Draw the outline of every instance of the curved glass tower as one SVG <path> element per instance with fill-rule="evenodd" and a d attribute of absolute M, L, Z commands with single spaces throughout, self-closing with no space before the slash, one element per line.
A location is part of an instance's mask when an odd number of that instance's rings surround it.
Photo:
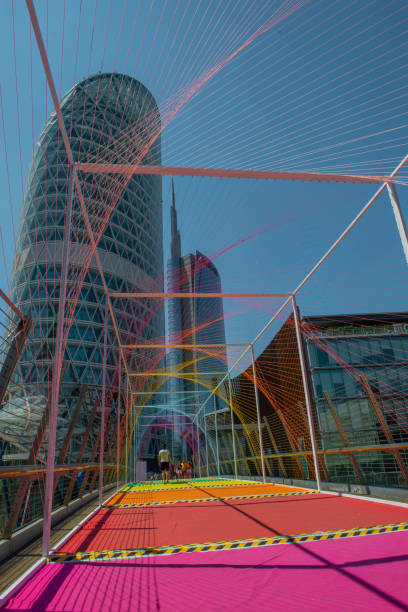
<path fill-rule="evenodd" d="M 12 299 L 22 312 L 33 317 L 34 330 L 21 359 L 21 376 L 28 393 L 36 393 L 39 381 L 50 381 L 55 343 L 56 324 L 59 300 L 63 240 L 66 223 L 65 209 L 70 181 L 68 161 L 54 111 L 50 116 L 36 145 L 26 185 L 23 214 L 18 238 L 12 278 Z M 130 176 L 78 172 L 79 178 L 90 223 L 98 243 L 97 250 L 109 289 L 114 292 L 163 291 L 162 210 L 161 176 Z M 146 87 L 129 76 L 113 73 L 95 75 L 77 84 L 61 101 L 61 108 L 75 162 L 120 163 L 161 165 L 160 116 L 155 100 Z M 65 355 L 64 377 L 60 397 L 69 397 L 75 387 L 85 384 L 97 390 L 102 385 L 103 329 L 105 298 L 101 281 L 92 252 L 79 200 L 76 193 L 73 200 L 72 229 L 70 239 L 70 265 L 68 273 L 67 309 L 71 308 L 71 322 Z M 164 335 L 164 312 L 146 301 L 135 300 L 116 300 L 114 305 L 120 334 L 123 342 L 145 341 Z M 108 351 L 107 385 L 113 384 L 117 373 L 118 352 L 113 348 Z M 108 334 L 108 345 L 117 346 L 111 325 Z"/>

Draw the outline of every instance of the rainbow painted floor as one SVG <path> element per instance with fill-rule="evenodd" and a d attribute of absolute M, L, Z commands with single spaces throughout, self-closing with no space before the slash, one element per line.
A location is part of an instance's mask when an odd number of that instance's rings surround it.
<path fill-rule="evenodd" d="M 195 610 L 368 610 L 408 610 L 408 507 L 314 492 L 278 485 L 240 481 L 198 480 L 163 484 L 158 482 L 133 484 L 125 487 L 96 512 L 52 554 L 48 563 L 37 572 L 5 606 L 6 610 L 60 611 Z"/>

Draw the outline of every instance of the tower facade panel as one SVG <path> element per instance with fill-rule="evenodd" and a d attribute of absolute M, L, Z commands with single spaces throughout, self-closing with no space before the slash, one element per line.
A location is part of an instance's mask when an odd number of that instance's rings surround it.
<path fill-rule="evenodd" d="M 71 177 L 67 156 L 54 112 L 50 116 L 37 142 L 26 184 L 24 206 L 12 276 L 12 298 L 24 314 L 30 314 L 34 321 L 34 332 L 20 363 L 23 383 L 35 393 L 42 381 L 49 380 L 55 348 L 56 321 L 59 303 L 63 239 L 67 230 L 66 205 Z M 109 290 L 113 292 L 163 291 L 162 202 L 161 176 L 124 176 L 116 174 L 91 174 L 79 171 L 78 176 L 90 225 L 97 244 L 97 250 Z M 155 100 L 146 87 L 136 80 L 125 75 L 112 73 L 95 75 L 79 83 L 61 99 L 61 109 L 75 162 L 161 165 L 160 116 Z M 78 195 L 74 192 L 67 293 L 67 323 L 71 323 L 64 357 L 66 365 L 61 393 L 68 395 L 73 387 L 84 383 L 99 389 L 102 383 L 103 333 L 105 297 Z M 164 336 L 164 311 L 146 300 L 140 301 L 133 299 L 114 301 L 115 313 L 122 342 L 127 343 Z M 113 385 L 117 372 L 118 354 L 113 328 L 110 322 L 108 333 L 108 356 L 107 383 Z M 145 368 L 140 355 L 133 358 L 135 368 Z"/>

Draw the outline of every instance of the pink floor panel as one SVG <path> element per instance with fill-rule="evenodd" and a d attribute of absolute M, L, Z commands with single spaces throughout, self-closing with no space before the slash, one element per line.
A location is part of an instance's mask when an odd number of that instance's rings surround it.
<path fill-rule="evenodd" d="M 7 604 L 6 610 L 77 612 L 149 611 L 232 610 L 275 610 L 279 611 L 350 610 L 369 611 L 408 610 L 408 531 L 332 541 L 272 546 L 254 549 L 186 554 L 121 561 L 47 565 Z"/>

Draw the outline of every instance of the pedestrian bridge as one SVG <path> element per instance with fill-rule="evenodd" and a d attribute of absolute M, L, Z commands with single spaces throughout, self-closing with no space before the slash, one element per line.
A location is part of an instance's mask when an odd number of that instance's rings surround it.
<path fill-rule="evenodd" d="M 54 547 L 48 558 L 40 561 L 26 580 L 13 587 L 5 601 L 4 610 L 57 611 L 136 610 L 214 610 L 249 609 L 309 610 L 334 609 L 406 610 L 408 606 L 408 508 L 405 504 L 253 481 L 223 478 L 198 479 L 173 481 L 166 485 L 159 482 L 133 482 L 119 489 L 92 512 Z"/>

